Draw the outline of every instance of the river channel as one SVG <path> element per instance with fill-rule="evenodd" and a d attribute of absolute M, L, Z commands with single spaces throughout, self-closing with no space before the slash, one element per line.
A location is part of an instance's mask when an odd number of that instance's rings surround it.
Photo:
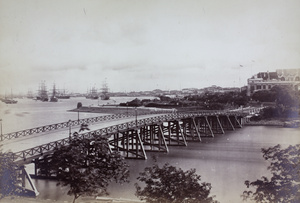
<path fill-rule="evenodd" d="M 184 170 L 195 168 L 197 173 L 202 176 L 202 182 L 208 182 L 212 184 L 211 195 L 216 195 L 215 199 L 222 203 L 239 203 L 243 201 L 240 196 L 246 188 L 244 184 L 244 180 L 255 180 L 261 178 L 261 176 L 271 176 L 267 168 L 269 163 L 262 158 L 261 148 L 273 147 L 279 143 L 283 147 L 300 143 L 299 129 L 289 128 L 257 126 L 244 126 L 243 128 L 232 131 L 226 131 L 224 135 L 219 134 L 212 138 L 203 138 L 202 142 L 189 142 L 187 147 L 169 147 L 169 153 L 147 153 L 148 160 L 126 160 L 130 166 L 130 182 L 122 185 L 116 184 L 112 184 L 108 190 L 110 197 L 121 198 L 136 199 L 134 185 L 137 181 L 138 174 L 143 171 L 145 167 L 150 166 L 154 163 L 151 157 L 156 156 L 159 164 L 169 163 Z M 78 115 L 77 113 L 66 111 L 76 107 L 77 102 L 82 102 L 85 106 L 89 105 L 94 106 L 110 103 L 112 104 L 131 100 L 135 98 L 117 98 L 107 101 L 98 101 L 88 100 L 84 98 L 72 98 L 68 100 L 62 100 L 56 103 L 41 102 L 24 99 L 20 99 L 17 104 L 7 105 L 0 102 L 0 119 L 2 117 L 3 133 L 6 133 L 38 126 L 66 121 L 70 119 L 77 119 Z M 69 201 L 73 198 L 67 195 L 67 188 L 63 188 L 56 186 L 56 182 L 52 180 L 35 180 L 35 184 L 40 194 L 36 198 Z M 80 118 L 99 116 L 99 114 L 84 113 L 80 113 Z M 32 166 L 28 166 L 30 171 Z"/>

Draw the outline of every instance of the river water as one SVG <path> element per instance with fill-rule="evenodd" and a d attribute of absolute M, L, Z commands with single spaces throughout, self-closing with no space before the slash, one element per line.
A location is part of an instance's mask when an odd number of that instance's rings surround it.
<path fill-rule="evenodd" d="M 300 143 L 300 136 L 299 129 L 275 127 L 253 126 L 245 126 L 241 129 L 237 129 L 234 131 L 227 131 L 222 135 L 217 135 L 213 138 L 203 138 L 202 142 L 189 142 L 187 147 L 169 147 L 169 153 L 147 153 L 148 160 L 126 160 L 130 167 L 130 182 L 122 185 L 116 184 L 112 184 L 109 188 L 110 197 L 136 199 L 134 185 L 137 181 L 138 173 L 143 171 L 145 167 L 151 166 L 154 162 L 150 156 L 156 156 L 159 164 L 169 163 L 184 170 L 195 168 L 197 173 L 202 176 L 202 182 L 208 182 L 212 184 L 211 195 L 216 195 L 215 199 L 222 203 L 239 203 L 243 201 L 240 196 L 246 188 L 244 184 L 244 180 L 255 180 L 261 178 L 261 176 L 271 176 L 266 167 L 270 164 L 262 158 L 261 148 L 271 147 L 280 144 L 284 147 L 295 144 Z M 78 113 L 66 111 L 77 107 L 77 102 L 82 102 L 84 106 L 95 106 L 109 103 L 111 104 L 123 102 L 135 99 L 126 97 L 117 97 L 112 100 L 106 101 L 88 100 L 84 98 L 72 98 L 68 100 L 61 100 L 57 103 L 43 102 L 25 99 L 19 100 L 17 104 L 6 105 L 0 102 L 0 118 L 2 118 L 3 133 L 11 132 L 44 125 L 67 121 L 70 119 L 77 119 Z M 67 195 L 67 188 L 63 188 L 56 186 L 56 182 L 52 180 L 34 180 L 37 188 L 40 194 L 37 198 L 42 199 L 51 199 L 56 200 L 71 201 L 73 198 Z M 84 113 L 80 113 L 80 118 L 99 116 L 101 114 Z M 32 165 L 26 167 L 31 171 Z"/>

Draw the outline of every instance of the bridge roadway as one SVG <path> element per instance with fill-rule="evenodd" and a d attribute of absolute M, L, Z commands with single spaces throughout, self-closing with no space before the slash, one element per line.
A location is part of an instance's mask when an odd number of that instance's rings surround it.
<path fill-rule="evenodd" d="M 63 129 L 58 129 L 40 133 L 36 134 L 29 135 L 8 140 L 5 140 L 1 142 L 3 152 L 11 152 L 15 153 L 21 151 L 41 145 L 42 145 L 69 137 L 70 129 L 68 128 L 61 128 Z M 111 120 L 107 120 L 96 123 L 90 123 L 88 127 L 91 131 L 104 128 L 111 126 L 118 125 L 124 123 L 131 122 L 135 121 L 136 117 L 134 116 L 132 117 L 119 118 L 117 119 Z M 156 117 L 163 115 L 167 115 L 165 114 L 150 114 L 146 115 L 139 115 L 137 116 L 137 120 Z M 80 128 L 79 124 L 78 126 L 71 126 L 71 133 L 78 132 Z"/>

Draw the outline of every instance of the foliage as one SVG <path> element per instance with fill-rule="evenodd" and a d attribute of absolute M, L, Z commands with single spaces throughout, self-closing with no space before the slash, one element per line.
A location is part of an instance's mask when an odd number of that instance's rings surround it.
<path fill-rule="evenodd" d="M 262 179 L 251 182 L 249 180 L 245 181 L 247 188 L 253 187 L 256 188 L 255 192 L 251 191 L 244 191 L 242 196 L 245 200 L 250 199 L 256 202 L 284 203 L 287 202 L 292 203 L 296 203 L 300 202 L 300 144 L 294 146 L 290 146 L 285 149 L 281 149 L 280 145 L 266 149 L 262 149 L 263 157 L 271 162 L 270 166 L 267 169 L 271 171 L 272 175 L 271 180 L 263 176 Z"/>
<path fill-rule="evenodd" d="M 277 118 L 298 118 L 299 116 L 299 110 L 297 109 L 288 108 L 290 109 L 283 108 L 282 106 L 277 106 L 275 107 L 267 107 L 263 109 L 262 110 L 260 114 L 262 119 Z"/>
<path fill-rule="evenodd" d="M 263 102 L 275 102 L 276 100 L 276 92 L 274 91 L 264 90 L 260 90 L 262 91 L 257 91 L 252 95 L 252 99 L 256 101 Z"/>
<path fill-rule="evenodd" d="M 18 179 L 18 165 L 14 163 L 12 158 L 11 153 L 4 153 L 0 152 L 0 198 L 2 198 L 5 196 L 6 196 L 14 194 L 17 190 L 18 189 L 17 184 L 21 182 Z"/>
<path fill-rule="evenodd" d="M 201 95 L 193 95 L 186 97 L 187 100 L 192 101 L 196 101 L 200 104 L 201 103 L 205 103 L 206 110 L 207 109 L 224 109 L 226 105 L 233 106 L 237 105 L 238 106 L 244 105 L 243 106 L 247 105 L 248 101 L 249 101 L 249 97 L 247 96 L 245 91 L 241 92 L 226 92 L 222 93 L 218 92 L 207 92 Z"/>
<path fill-rule="evenodd" d="M 299 109 L 299 91 L 297 91 L 288 86 L 287 87 L 281 86 L 275 86 L 271 89 L 271 91 L 275 92 L 276 96 L 276 101 L 277 105 L 282 105 L 285 107 L 298 107 Z"/>
<path fill-rule="evenodd" d="M 129 175 L 128 166 L 125 162 L 123 157 L 119 153 L 110 151 L 107 138 L 101 137 L 94 135 L 92 139 L 83 138 L 83 139 L 76 137 L 70 141 L 70 144 L 56 149 L 49 164 L 51 169 L 52 174 L 56 176 L 60 184 L 71 187 L 67 194 L 74 195 L 74 201 L 79 197 L 85 195 L 108 195 L 107 188 L 110 182 L 115 181 L 121 183 L 126 182 Z"/>
<path fill-rule="evenodd" d="M 297 91 L 288 86 L 275 86 L 269 90 L 261 90 L 256 92 L 252 95 L 252 99 L 256 101 L 263 102 L 277 102 L 275 103 L 279 106 L 281 105 L 285 107 L 286 108 L 295 107 L 299 107 L 299 91 Z"/>
<path fill-rule="evenodd" d="M 147 202 L 154 203 L 192 203 L 200 202 L 207 203 L 217 203 L 213 199 L 213 197 L 209 197 L 210 192 L 211 188 L 211 184 L 206 182 L 200 183 L 201 179 L 201 176 L 196 174 L 196 169 L 191 169 L 187 171 L 183 171 L 181 168 L 177 168 L 166 163 L 161 169 L 156 163 L 151 167 L 146 167 L 137 179 L 147 185 L 142 189 L 137 183 L 135 184 L 136 190 L 136 195 L 142 200 L 146 200 Z"/>
<path fill-rule="evenodd" d="M 141 100 L 140 100 L 136 98 L 135 99 L 131 101 L 126 103 L 126 106 L 137 107 L 142 105 Z"/>

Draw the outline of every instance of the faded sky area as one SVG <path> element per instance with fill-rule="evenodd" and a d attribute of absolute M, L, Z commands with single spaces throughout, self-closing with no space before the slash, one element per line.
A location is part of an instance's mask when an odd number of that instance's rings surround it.
<path fill-rule="evenodd" d="M 101 88 L 102 82 L 106 79 L 111 91 L 135 91 L 159 89 L 170 90 L 192 87 L 199 88 L 215 85 L 226 87 L 239 87 L 245 85 L 247 78 L 260 71 L 274 71 L 281 68 L 300 68 L 300 0 L 279 0 L 194 0 L 177 1 L 173 0 L 158 1 L 128 0 L 121 1 L 111 0 L 83 0 L 79 1 L 69 0 L 0 0 L 0 95 L 13 89 L 15 93 L 37 90 L 40 82 L 45 80 L 49 90 L 54 82 L 60 88 L 64 87 L 73 92 L 85 92 L 91 85 Z"/>

